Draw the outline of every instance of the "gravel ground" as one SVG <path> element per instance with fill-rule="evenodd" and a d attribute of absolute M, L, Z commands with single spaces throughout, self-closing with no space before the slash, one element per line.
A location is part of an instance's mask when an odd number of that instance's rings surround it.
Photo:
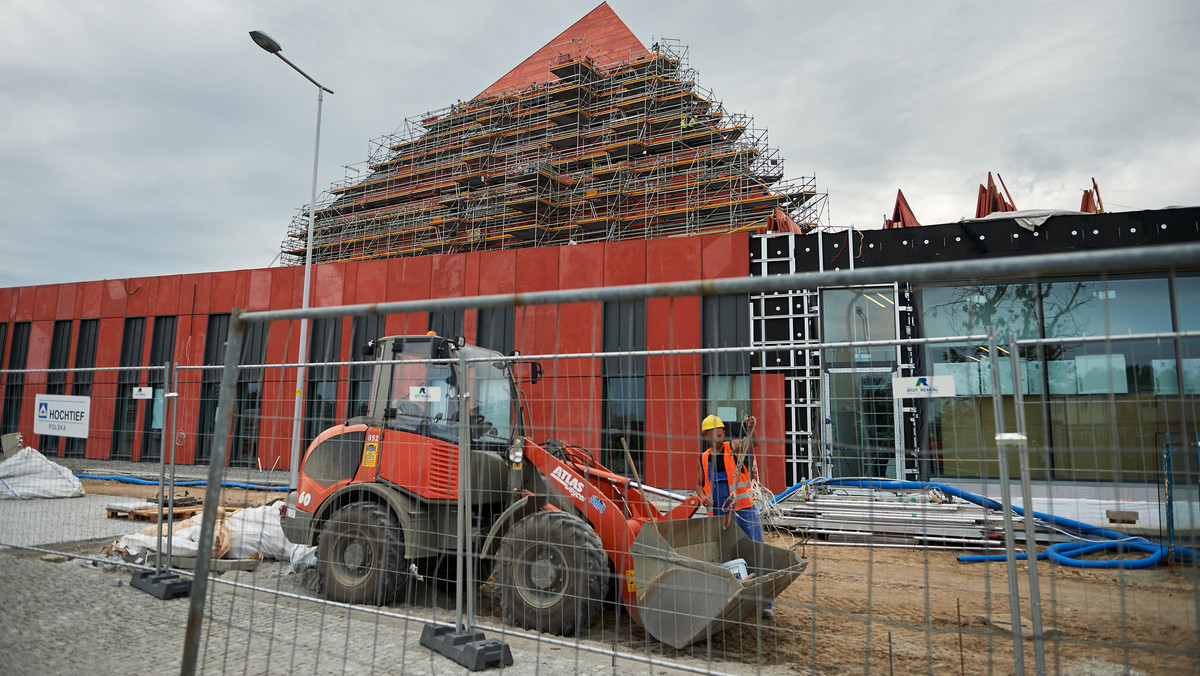
<path fill-rule="evenodd" d="M 190 600 L 186 598 L 163 601 L 129 585 L 131 569 L 97 554 L 100 546 L 122 534 L 139 530 L 127 520 L 106 518 L 104 506 L 127 498 L 94 495 L 54 500 L 0 501 L 0 672 L 7 674 L 154 674 L 179 671 Z M 418 643 L 426 620 L 453 621 L 453 603 L 444 596 L 425 606 L 389 608 L 386 615 L 369 608 L 349 608 L 311 600 L 311 575 L 293 573 L 289 564 L 267 561 L 252 572 L 226 572 L 213 578 L 205 608 L 198 669 L 199 673 L 302 673 L 325 674 L 402 673 L 441 674 L 470 672 Z M 602 644 L 550 637 L 539 639 L 480 622 L 488 638 L 502 638 L 511 648 L 516 664 L 502 671 L 520 674 L 677 673 L 719 671 L 727 667 L 698 660 L 656 666 L 603 653 Z M 765 673 L 795 673 L 791 668 L 772 668 Z M 746 673 L 746 665 L 730 665 L 728 671 Z M 104 468 L 110 473 L 118 470 L 107 462 Z M 48 549 L 68 556 L 46 555 Z M 75 472 L 88 473 L 76 464 Z"/>

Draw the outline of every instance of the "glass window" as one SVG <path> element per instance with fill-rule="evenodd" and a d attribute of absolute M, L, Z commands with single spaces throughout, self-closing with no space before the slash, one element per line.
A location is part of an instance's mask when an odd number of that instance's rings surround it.
<path fill-rule="evenodd" d="M 476 345 L 493 350 L 505 355 L 511 354 L 514 349 L 515 329 L 515 309 L 511 307 L 479 309 L 477 317 L 477 336 Z"/>
<path fill-rule="evenodd" d="M 216 411 L 219 397 L 221 370 L 225 357 L 230 314 L 209 314 L 205 342 L 204 363 L 207 368 L 202 370 L 197 435 L 195 447 L 195 464 L 208 463 L 213 448 Z"/>
<path fill-rule="evenodd" d="M 177 321 L 175 316 L 155 316 L 152 332 L 151 343 L 146 383 L 153 391 L 153 398 L 143 419 L 142 430 L 142 445 L 139 460 L 157 462 L 161 459 L 164 401 L 163 396 L 168 385 L 164 382 L 163 364 L 174 359 L 174 347 Z"/>
<path fill-rule="evenodd" d="M 110 458 L 116 460 L 132 460 L 137 427 L 136 422 L 139 409 L 139 400 L 133 399 L 133 389 L 140 385 L 142 373 L 141 369 L 145 339 L 145 317 L 130 317 L 125 319 L 120 364 L 122 368 L 118 371 L 116 396 Z"/>
<path fill-rule="evenodd" d="M 603 363 L 603 375 L 602 443 L 604 451 L 603 463 L 615 472 L 632 476 L 634 470 L 645 479 L 645 446 L 646 412 L 645 389 L 646 359 L 644 355 L 605 356 Z M 608 301 L 603 305 L 603 349 L 605 353 L 646 351 L 646 309 L 644 300 Z M 626 445 L 635 466 L 630 467 L 625 452 Z"/>
<path fill-rule="evenodd" d="M 925 337 L 948 337 L 986 334 L 988 326 L 995 326 L 998 340 L 1006 344 L 1010 333 L 1015 332 L 1019 338 L 1035 338 L 1040 337 L 1037 289 L 1035 285 L 1023 283 L 1012 283 L 924 288 L 920 294 L 922 330 Z"/>
<path fill-rule="evenodd" d="M 449 338 L 455 338 L 463 334 L 463 311 L 460 309 L 456 310 L 450 310 L 434 311 L 429 313 L 429 321 L 428 330 L 435 332 L 436 335 Z"/>
<path fill-rule="evenodd" d="M 256 460 L 262 410 L 262 396 L 264 369 L 260 365 L 265 362 L 265 353 L 269 324 L 257 322 L 246 324 L 242 347 L 236 399 L 233 411 L 233 432 L 230 451 L 230 466 L 253 467 Z"/>
<path fill-rule="evenodd" d="M 364 353 L 363 348 L 369 343 L 382 337 L 384 328 L 383 317 L 376 315 L 354 317 L 352 323 L 351 350 L 351 361 L 369 363 L 352 365 L 349 370 L 350 386 L 347 418 L 352 418 L 367 415 L 369 405 L 371 381 L 374 367 L 371 354 Z"/>
<path fill-rule="evenodd" d="M 335 365 L 323 365 L 340 360 L 340 346 L 341 318 L 319 318 L 312 320 L 310 342 L 308 376 L 308 393 L 306 407 L 304 444 L 305 448 L 321 432 L 337 423 L 338 408 L 337 391 L 339 367 Z"/>
<path fill-rule="evenodd" d="M 704 297 L 702 308 L 702 347 L 707 348 L 729 348 L 750 346 L 750 319 L 751 309 L 748 296 L 740 294 Z M 705 374 L 722 374 L 731 375 L 750 374 L 750 353 L 740 352 L 713 352 L 704 354 L 702 367 Z"/>
<path fill-rule="evenodd" d="M 14 433 L 18 431 L 18 425 L 24 391 L 25 373 L 8 373 L 4 389 L 4 397 L 0 427 L 0 434 Z M 8 353 L 8 369 L 16 371 L 25 370 L 28 350 L 31 324 L 27 322 L 13 323 L 12 335 Z"/>
<path fill-rule="evenodd" d="M 1179 323 L 1179 331 L 1200 331 L 1200 276 L 1179 276 L 1174 279 L 1175 299 L 1175 305 Z"/>
<path fill-rule="evenodd" d="M 92 369 L 95 365 L 95 360 L 99 323 L 99 319 L 85 319 L 79 321 L 79 334 L 76 344 L 74 366 L 77 370 L 73 373 L 72 396 L 90 396 L 94 371 L 82 369 Z M 86 453 L 86 445 L 87 439 L 67 437 L 64 452 L 65 457 L 84 457 Z"/>
<path fill-rule="evenodd" d="M 823 328 L 822 338 L 827 342 L 858 342 L 896 339 L 896 314 L 893 287 L 887 286 L 843 289 L 828 289 L 821 292 L 821 313 Z M 872 362 L 889 364 L 895 361 L 896 348 L 892 346 L 864 347 L 829 348 L 825 352 L 826 362 L 863 364 Z"/>
<path fill-rule="evenodd" d="M 1000 373 L 999 391 L 1008 432 L 1015 429 L 1014 389 L 1019 388 L 1024 396 L 1024 411 L 1035 477 L 1086 480 L 1156 481 L 1162 443 L 1155 435 L 1178 430 L 1178 402 L 1168 400 L 1178 394 L 1178 367 L 1172 338 L 1131 341 L 1128 334 L 1165 333 L 1171 330 L 1169 286 L 1165 278 L 1111 278 L 1095 280 L 1052 280 L 1033 286 L 1028 284 L 972 285 L 923 289 L 919 296 L 925 336 L 948 336 L 984 333 L 994 325 L 1002 344 L 997 355 L 990 354 L 986 346 L 968 342 L 929 346 L 926 350 L 926 369 L 934 375 L 953 375 L 956 385 L 955 398 L 931 400 L 926 406 L 929 450 L 934 472 L 952 476 L 998 476 L 991 363 L 995 357 Z M 1015 367 L 1005 343 L 1011 330 L 1023 338 L 1058 338 L 1109 337 L 1104 341 L 1048 342 L 1040 346 L 1022 346 Z M 1014 475 L 1020 470 L 1014 454 L 1008 463 Z"/>
<path fill-rule="evenodd" d="M 51 350 L 48 367 L 51 371 L 47 375 L 46 394 L 55 395 L 62 395 L 66 393 L 67 371 L 56 371 L 52 369 L 67 369 L 69 365 L 69 352 L 72 329 L 72 320 L 57 320 L 54 325 L 51 344 Z M 41 435 L 39 439 L 39 450 L 57 455 L 59 448 L 60 437 L 56 435 Z"/>
<path fill-rule="evenodd" d="M 1170 298 L 1167 279 L 1114 279 L 1094 281 L 1077 281 L 1049 282 L 1041 284 L 1045 322 L 1045 336 L 1050 337 L 1066 337 L 1117 336 L 1138 333 L 1167 332 L 1171 330 Z"/>

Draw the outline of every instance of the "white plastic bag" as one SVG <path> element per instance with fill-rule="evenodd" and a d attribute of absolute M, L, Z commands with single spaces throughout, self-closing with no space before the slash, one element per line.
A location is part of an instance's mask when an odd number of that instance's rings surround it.
<path fill-rule="evenodd" d="M 291 553 L 292 545 L 286 538 L 281 525 L 279 502 L 274 504 L 240 510 L 229 517 L 228 522 L 232 538 L 229 556 L 236 559 L 248 558 L 257 553 L 265 559 L 288 560 Z"/>
<path fill-rule="evenodd" d="M 27 447 L 0 463 L 0 499 L 62 498 L 84 496 L 84 491 L 81 481 L 68 469 L 50 460 L 34 449 Z"/>

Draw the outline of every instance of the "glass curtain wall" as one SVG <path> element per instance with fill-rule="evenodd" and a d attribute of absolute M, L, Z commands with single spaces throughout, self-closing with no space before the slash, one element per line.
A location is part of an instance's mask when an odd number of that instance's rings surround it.
<path fill-rule="evenodd" d="M 1198 371 L 1186 353 L 1178 360 L 1173 329 L 1171 279 L 1153 277 L 1062 280 L 950 286 L 923 289 L 919 296 L 925 337 L 979 336 L 995 325 L 1000 355 L 989 355 L 986 341 L 965 341 L 926 347 L 929 373 L 955 377 L 956 397 L 931 400 L 927 409 L 931 474 L 967 477 L 997 477 L 997 471 L 991 359 L 998 358 L 1000 388 L 1007 430 L 1015 431 L 1014 384 L 1022 391 L 1034 478 L 1104 481 L 1153 481 L 1158 479 L 1165 443 L 1184 434 L 1182 419 L 1196 420 L 1184 407 L 1194 410 Z M 1195 276 L 1176 280 L 1177 305 L 1200 302 Z M 1015 362 L 1009 346 L 1010 331 L 1020 339 L 1047 339 L 1040 345 L 1019 347 Z M 1009 458 L 1013 474 L 1018 471 L 1015 454 Z M 1179 342 L 1184 352 L 1193 344 L 1185 338 Z M 1178 326 L 1188 331 L 1186 317 Z"/>

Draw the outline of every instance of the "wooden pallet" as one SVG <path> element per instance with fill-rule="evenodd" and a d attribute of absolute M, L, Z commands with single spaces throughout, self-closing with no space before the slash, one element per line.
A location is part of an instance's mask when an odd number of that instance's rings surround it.
<path fill-rule="evenodd" d="M 152 505 L 147 507 L 133 507 L 111 506 L 106 507 L 108 518 L 126 518 L 134 520 L 157 522 L 159 509 Z M 202 510 L 202 505 L 174 506 L 173 515 L 176 521 L 189 518 Z M 167 509 L 163 507 L 162 512 L 163 521 L 167 520 Z"/>

